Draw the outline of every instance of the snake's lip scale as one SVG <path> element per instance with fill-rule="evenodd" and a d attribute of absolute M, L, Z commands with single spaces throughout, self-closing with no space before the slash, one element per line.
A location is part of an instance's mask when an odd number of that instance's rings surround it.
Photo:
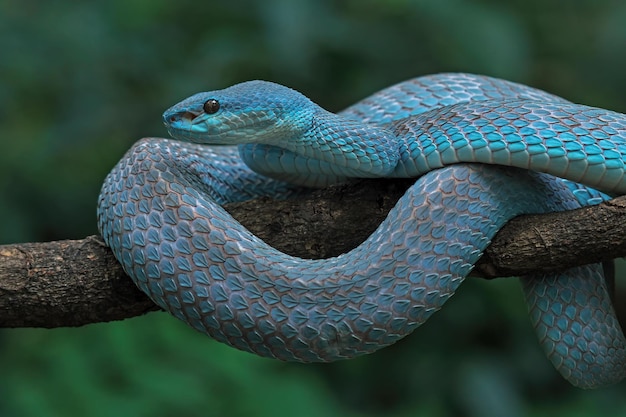
<path fill-rule="evenodd" d="M 193 123 L 203 114 L 189 110 L 180 111 L 169 113 L 166 112 L 163 116 L 163 122 L 169 134 L 175 139 L 192 141 L 193 142 L 197 142 L 199 137 L 204 131 L 201 124 Z"/>
<path fill-rule="evenodd" d="M 276 84 L 258 81 L 242 83 L 225 89 L 193 95 L 167 110 L 162 118 L 173 139 L 149 138 L 138 141 L 107 176 L 99 198 L 98 228 L 129 276 L 154 302 L 194 328 L 236 348 L 276 359 L 306 362 L 331 361 L 358 356 L 388 346 L 418 328 L 453 295 L 498 230 L 511 218 L 523 213 L 567 210 L 609 198 L 600 191 L 626 194 L 626 114 L 580 106 L 538 89 L 484 76 L 451 73 L 420 77 L 386 88 L 336 114 L 328 113 L 298 92 Z M 254 237 L 219 205 L 264 196 L 288 198 L 306 186 L 324 185 L 358 176 L 385 176 L 418 178 L 380 226 L 361 246 L 332 259 L 308 260 L 287 256 Z M 620 382 L 626 374 L 626 342 L 614 312 L 600 265 L 587 265 L 563 273 L 522 279 L 533 326 L 550 361 L 569 382 L 584 389 Z M 238 146 L 205 146 L 180 142 L 231 143 Z"/>

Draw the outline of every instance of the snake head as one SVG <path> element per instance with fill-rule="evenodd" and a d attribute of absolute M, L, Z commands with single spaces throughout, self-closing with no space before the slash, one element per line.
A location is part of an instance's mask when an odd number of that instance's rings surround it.
<path fill-rule="evenodd" d="M 278 84 L 264 81 L 250 81 L 231 86 L 225 89 L 195 94 L 168 109 L 163 115 L 163 121 L 170 135 L 177 139 L 203 144 L 228 145 L 252 143 L 273 144 L 291 137 L 297 137 L 310 126 L 313 110 L 315 106 L 307 97 L 296 91 Z"/>

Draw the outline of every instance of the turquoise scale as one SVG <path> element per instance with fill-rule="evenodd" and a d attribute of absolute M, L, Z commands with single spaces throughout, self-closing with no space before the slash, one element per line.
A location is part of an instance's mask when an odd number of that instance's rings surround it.
<path fill-rule="evenodd" d="M 440 74 L 411 80 L 386 88 L 337 114 L 327 112 L 296 91 L 273 83 L 254 81 L 190 97 L 165 112 L 164 121 L 174 139 L 143 138 L 130 149 L 105 180 L 99 199 L 98 216 L 100 231 L 127 273 L 156 304 L 196 329 L 238 349 L 281 360 L 311 362 L 345 359 L 376 351 L 415 331 L 454 294 L 499 229 L 518 214 L 566 210 L 603 201 L 613 195 L 626 193 L 626 115 L 575 104 L 545 92 L 511 82 L 468 74 Z M 221 204 L 260 197 L 289 198 L 313 187 L 344 181 L 353 177 L 416 177 L 416 181 L 376 231 L 357 248 L 336 258 L 309 261 L 285 255 L 256 238 L 222 209 Z M 590 388 L 616 383 L 626 375 L 626 342 L 616 319 L 600 265 L 589 265 L 554 274 L 521 278 L 532 323 L 549 359 L 564 377 L 579 387 Z M 202 105 L 210 99 L 219 101 L 219 110 L 207 114 Z"/>

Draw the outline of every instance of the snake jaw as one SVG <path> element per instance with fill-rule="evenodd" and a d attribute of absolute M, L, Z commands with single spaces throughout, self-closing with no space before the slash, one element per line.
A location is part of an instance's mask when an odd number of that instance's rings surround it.
<path fill-rule="evenodd" d="M 193 139 L 189 137 L 192 129 L 193 120 L 198 117 L 198 115 L 188 111 L 168 115 L 164 115 L 164 124 L 169 134 L 174 138 L 184 140 L 188 140 Z"/>

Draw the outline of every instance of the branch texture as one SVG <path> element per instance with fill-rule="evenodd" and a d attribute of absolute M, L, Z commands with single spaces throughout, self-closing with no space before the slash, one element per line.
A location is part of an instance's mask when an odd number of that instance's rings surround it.
<path fill-rule="evenodd" d="M 124 319 L 159 309 L 135 287 L 98 235 L 79 240 L 0 245 L 0 323 L 0 327 L 41 327 L 78 326 L 90 323 Z M 367 180 L 317 191 L 299 199 L 286 201 L 258 200 L 228 205 L 227 210 L 251 231 L 271 245 L 287 253 L 304 258 L 321 258 L 335 256 L 354 248 L 372 233 L 412 182 L 404 180 Z M 476 276 L 489 278 L 555 271 L 578 265 L 611 260 L 626 255 L 626 196 L 596 206 L 560 213 L 521 216 L 508 223 L 496 236 L 474 271 Z"/>

